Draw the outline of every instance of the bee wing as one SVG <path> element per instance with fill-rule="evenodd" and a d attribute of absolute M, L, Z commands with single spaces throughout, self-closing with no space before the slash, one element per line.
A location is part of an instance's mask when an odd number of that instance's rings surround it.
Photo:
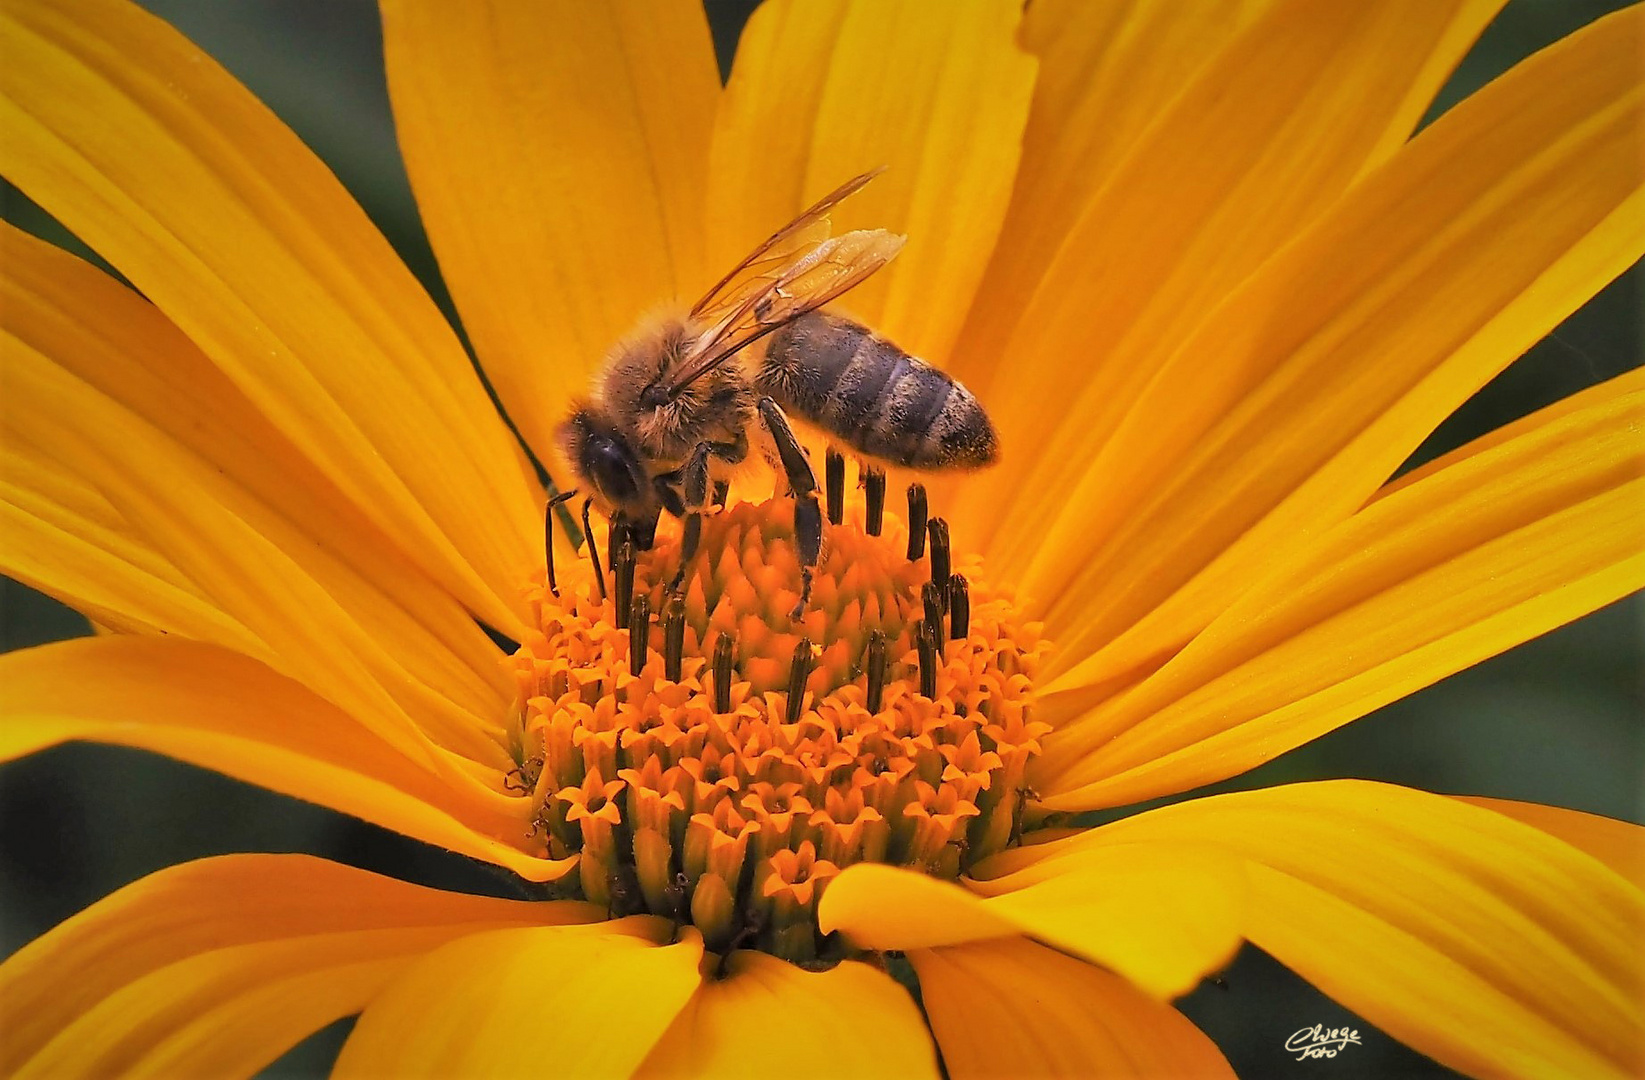
<path fill-rule="evenodd" d="M 856 231 L 822 240 L 796 252 L 785 262 L 752 279 L 737 291 L 738 301 L 697 338 L 684 359 L 683 369 L 668 390 L 673 394 L 753 342 L 789 322 L 832 301 L 866 279 L 892 259 L 902 247 L 906 237 L 877 229 Z"/>
<path fill-rule="evenodd" d="M 749 293 L 770 277 L 773 271 L 789 263 L 800 253 L 828 238 L 830 234 L 829 211 L 884 171 L 884 166 L 852 178 L 811 206 L 767 239 L 709 290 L 690 312 L 692 319 L 713 323 L 748 299 Z"/>

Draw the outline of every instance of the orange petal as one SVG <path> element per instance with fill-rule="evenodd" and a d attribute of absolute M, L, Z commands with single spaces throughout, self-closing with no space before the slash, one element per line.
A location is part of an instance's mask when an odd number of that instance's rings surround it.
<path fill-rule="evenodd" d="M 124 0 L 80 0 L 70 5 L 40 1 L 7 4 L 0 26 L 0 48 L 7 58 L 0 93 L 6 136 L 0 153 L 5 175 L 114 265 L 193 340 L 293 442 L 422 566 L 486 619 L 506 630 L 516 625 L 517 585 L 539 558 L 538 494 L 453 332 L 380 234 L 322 163 L 219 65 L 170 27 Z"/>
<path fill-rule="evenodd" d="M 1556 837 L 1594 857 L 1637 886 L 1645 889 L 1645 826 L 1598 815 L 1534 803 L 1494 798 L 1464 796 L 1460 801 L 1501 813 Z"/>
<path fill-rule="evenodd" d="M 1081 848 L 1078 861 L 1059 863 L 1055 873 L 1025 884 L 984 882 L 973 884 L 985 897 L 921 873 L 879 864 L 857 864 L 832 881 L 819 906 L 819 923 L 825 931 L 841 930 L 863 947 L 882 950 L 926 948 L 1026 934 L 1110 968 L 1159 998 L 1185 993 L 1206 973 L 1226 964 L 1240 941 L 1239 921 L 1244 889 L 1237 862 L 1192 848 L 1126 844 Z"/>
<path fill-rule="evenodd" d="M 305 688 L 253 660 L 214 646 L 131 635 L 72 640 L 6 654 L 0 660 L 0 760 L 7 760 L 69 740 L 108 742 L 148 749 L 346 813 L 428 842 L 509 868 L 532 881 L 557 878 L 570 864 L 528 856 L 517 848 L 526 831 L 524 800 L 485 796 L 466 785 L 458 789 Z"/>
<path fill-rule="evenodd" d="M 947 1074 L 957 1080 L 1012 1076 L 1057 1077 L 1112 1076 L 1166 1078 L 1234 1077 L 1233 1071 L 1212 1042 L 1175 1009 L 1144 994 L 1117 975 L 1021 938 L 1011 938 L 909 953 L 918 976 L 923 1005 L 940 1046 Z"/>
<path fill-rule="evenodd" d="M 1022 588 L 1052 599 L 1047 618 L 1068 665 L 1101 646 L 1103 655 L 1082 667 L 1078 681 L 1098 682 L 1166 655 L 1217 615 L 1250 581 L 1356 510 L 1454 408 L 1645 252 L 1645 171 L 1639 152 L 1645 92 L 1635 73 L 1645 11 L 1637 6 L 1597 22 L 1519 65 L 1424 131 L 1221 306 L 1171 358 L 1101 454 L 1072 457 L 1084 475 L 1066 496 L 1066 511 L 1031 563 Z"/>
<path fill-rule="evenodd" d="M 0 1043 L 0 1071 L 7 1075 L 251 1075 L 304 1036 L 339 1017 L 358 1011 L 412 959 L 453 938 L 499 926 L 587 922 L 600 917 L 589 905 L 528 903 L 444 893 L 302 855 L 229 855 L 162 870 L 116 892 L 50 931 L 0 965 L 0 999 L 7 1003 L 7 1035 Z"/>
<path fill-rule="evenodd" d="M 1637 515 L 1645 490 L 1645 372 L 1632 372 L 1542 411 L 1403 480 L 1353 518 L 1319 539 L 1308 557 L 1253 587 L 1169 664 L 1136 687 L 1059 730 L 1046 743 L 1046 804 L 1064 809 L 1128 803 L 1235 775 L 1431 683 L 1645 586 L 1645 538 Z"/>
<path fill-rule="evenodd" d="M 822 1080 L 839 1077 L 935 1077 L 939 1075 L 933 1045 L 923 1017 L 907 991 L 882 971 L 849 960 L 825 971 L 808 971 L 758 951 L 736 951 L 727 958 L 720 978 L 706 979 L 640 1068 L 636 1078 L 688 1077 L 717 1078 L 778 1076 Z"/>
<path fill-rule="evenodd" d="M 525 438 L 548 463 L 555 430 L 601 357 L 649 310 L 704 286 L 702 205 L 710 129 L 719 83 L 709 31 L 700 4 L 679 0 L 586 4 L 575 1 L 427 4 L 385 0 L 382 7 L 389 86 L 402 153 L 441 269 L 489 378 Z M 573 477 L 556 476 L 563 488 L 576 485 Z"/>
<path fill-rule="evenodd" d="M 365 580 L 350 588 L 330 587 L 334 600 L 363 593 L 386 614 L 355 604 L 350 614 L 421 680 L 481 715 L 500 715 L 513 692 L 499 665 L 496 647 L 464 610 L 396 551 L 393 545 L 269 424 L 231 383 L 154 307 L 95 267 L 0 223 L 0 333 L 15 341 L 3 345 L 12 364 L 51 363 L 79 381 L 54 380 L 52 396 L 29 395 L 40 383 L 17 372 L 9 387 L 14 410 L 71 418 L 96 436 L 105 433 L 100 413 L 112 402 L 131 411 L 290 523 L 296 532 L 290 548 L 299 552 L 318 544 Z M 93 525 L 67 541 L 73 551 L 92 543 L 110 544 L 102 586 L 146 602 L 130 570 L 198 594 L 198 589 L 159 552 L 177 546 L 165 533 L 177 523 L 168 519 L 159 535 L 130 538 L 134 525 L 110 506 L 97 522 L 81 522 L 73 506 L 54 507 L 37 482 L 45 479 L 37 463 L 44 456 L 60 472 L 65 455 L 28 455 L 21 439 L 7 439 L 7 457 L 27 456 L 7 471 L 36 481 L 38 514 L 56 510 L 59 531 Z M 265 658 L 269 650 L 242 646 L 250 633 L 207 635 L 196 617 L 186 626 L 166 624 L 159 629 L 232 645 Z M 140 446 L 119 446 L 119 457 L 139 459 Z M 175 485 L 177 477 L 157 470 L 149 481 Z M 119 486 L 113 478 L 85 474 L 84 481 Z M 215 621 L 240 626 L 234 617 L 223 611 Z"/>
<path fill-rule="evenodd" d="M 678 944 L 664 945 L 674 928 L 662 919 L 640 917 L 587 927 L 545 927 L 504 930 L 467 936 L 436 950 L 415 963 L 365 1010 L 338 1058 L 333 1077 L 508 1076 L 551 1062 L 550 1071 L 565 1076 L 629 1078 L 698 988 L 701 939 L 689 930 Z"/>
<path fill-rule="evenodd" d="M 977 485 L 967 482 L 968 511 L 954 522 L 956 535 L 990 538 L 989 556 L 1021 567 L 1044 541 L 1042 499 L 1074 485 L 1166 357 L 1222 299 L 1331 204 L 1391 144 L 1405 140 L 1427 101 L 1502 0 L 1449 0 L 1391 5 L 1275 0 L 1192 79 L 1056 232 L 1059 246 L 1042 268 L 1008 284 L 1010 294 L 983 307 L 966 333 L 958 371 L 992 374 L 977 389 L 1000 428 L 1004 464 Z M 1090 527 L 1063 539 L 1090 548 Z M 1048 603 L 1057 592 L 1033 592 Z"/>
<path fill-rule="evenodd" d="M 1379 783 L 1344 780 L 1285 786 L 1191 800 L 1115 822 L 1079 838 L 1012 850 L 986 867 L 1000 888 L 1046 879 L 1098 844 L 1198 844 L 1247 860 L 1251 894 L 1245 917 L 1247 937 L 1365 1020 L 1449 1067 L 1473 1075 L 1638 1076 L 1645 1063 L 1645 972 L 1637 962 L 1645 942 L 1645 894 L 1587 854 L 1530 826 L 1450 798 Z"/>
<path fill-rule="evenodd" d="M 727 269 L 800 210 L 853 175 L 884 165 L 889 170 L 832 214 L 837 230 L 878 227 L 909 235 L 907 245 L 895 262 L 849 294 L 840 305 L 910 351 L 942 363 L 957 336 L 998 235 L 1016 170 L 1036 65 L 1014 42 L 1023 4 L 1013 0 L 950 4 L 925 0 L 772 0 L 756 9 L 743 32 L 715 126 L 708 218 L 716 268 Z"/>

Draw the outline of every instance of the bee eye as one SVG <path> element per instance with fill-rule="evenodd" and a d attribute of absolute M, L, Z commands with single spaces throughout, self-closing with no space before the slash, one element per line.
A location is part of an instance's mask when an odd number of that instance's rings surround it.
<path fill-rule="evenodd" d="M 587 447 L 584 465 L 589 475 L 606 499 L 616 505 L 624 505 L 634 501 L 639 492 L 628 464 L 627 456 L 615 442 L 608 440 L 591 441 Z"/>

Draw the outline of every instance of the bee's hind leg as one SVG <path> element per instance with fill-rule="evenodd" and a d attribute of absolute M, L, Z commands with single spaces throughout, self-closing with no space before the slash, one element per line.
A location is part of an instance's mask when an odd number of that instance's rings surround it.
<path fill-rule="evenodd" d="M 820 559 L 822 536 L 822 512 L 817 496 L 817 482 L 807 456 L 797 440 L 781 407 L 771 397 L 761 397 L 757 406 L 761 418 L 773 438 L 791 493 L 795 499 L 794 524 L 797 547 L 801 565 L 802 589 L 799 602 L 791 613 L 791 618 L 800 618 L 809 602 L 815 569 Z"/>

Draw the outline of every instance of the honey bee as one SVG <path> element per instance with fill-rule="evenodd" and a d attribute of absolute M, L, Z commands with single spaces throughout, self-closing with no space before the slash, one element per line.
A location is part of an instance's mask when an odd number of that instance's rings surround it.
<path fill-rule="evenodd" d="M 711 490 L 746 460 L 754 443 L 783 475 L 793 499 L 796 543 L 802 570 L 802 592 L 796 618 L 807 604 L 824 534 L 815 472 L 789 421 L 792 414 L 848 448 L 882 478 L 885 464 L 925 471 L 980 468 L 996 461 L 998 439 L 978 400 L 959 382 L 850 319 L 818 310 L 871 276 L 899 253 L 905 238 L 878 228 L 831 236 L 827 212 L 878 174 L 878 170 L 855 177 L 800 214 L 754 250 L 686 313 L 658 319 L 615 348 L 595 377 L 588 400 L 577 403 L 558 431 L 560 452 L 601 510 L 647 544 L 662 510 L 683 520 L 680 580 L 695 554 Z"/>

